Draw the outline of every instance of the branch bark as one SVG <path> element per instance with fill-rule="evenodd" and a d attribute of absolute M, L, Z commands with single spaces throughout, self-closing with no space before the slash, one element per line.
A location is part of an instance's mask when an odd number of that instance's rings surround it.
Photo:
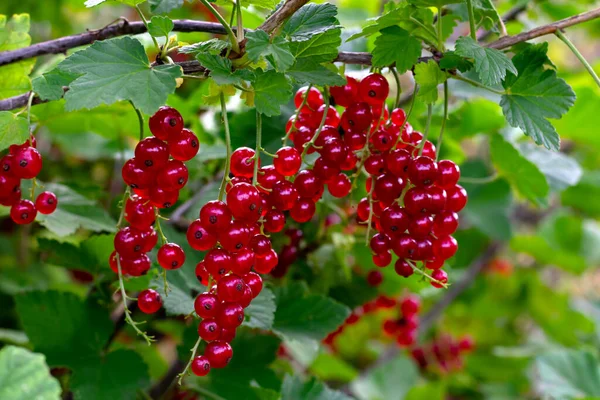
<path fill-rule="evenodd" d="M 300 8 L 311 0 L 287 0 L 284 4 L 261 24 L 258 29 L 262 30 L 270 34 L 277 30 L 284 22 Z"/>

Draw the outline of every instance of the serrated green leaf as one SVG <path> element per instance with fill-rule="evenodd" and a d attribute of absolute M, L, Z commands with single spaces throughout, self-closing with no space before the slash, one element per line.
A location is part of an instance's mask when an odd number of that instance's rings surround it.
<path fill-rule="evenodd" d="M 33 353 L 26 349 L 13 346 L 7 346 L 0 350 L 0 397 L 4 400 L 39 399 L 59 399 L 62 391 L 59 382 L 51 375 L 48 367 L 46 364 L 44 355 Z"/>
<path fill-rule="evenodd" d="M 207 41 L 197 43 L 190 45 L 180 47 L 178 51 L 179 53 L 188 54 L 195 54 L 206 53 L 214 55 L 219 55 L 225 50 L 231 48 L 231 42 L 222 40 L 220 39 L 214 38 Z"/>
<path fill-rule="evenodd" d="M 501 135 L 497 134 L 492 137 L 490 144 L 490 153 L 492 161 L 500 176 L 504 177 L 510 182 L 512 187 L 522 196 L 538 205 L 545 204 L 549 191 L 549 186 L 544 175 L 541 172 L 532 162 L 523 157 L 513 145 L 505 140 Z"/>
<path fill-rule="evenodd" d="M 414 69 L 415 79 L 419 86 L 418 97 L 422 99 L 426 103 L 434 103 L 438 97 L 438 85 L 446 81 L 447 78 L 445 73 L 441 70 L 436 62 L 430 59 L 427 63 L 418 63 Z"/>
<path fill-rule="evenodd" d="M 453 33 L 455 28 L 461 20 L 460 16 L 452 13 L 449 13 L 442 16 L 442 41 L 444 42 L 450 38 Z"/>
<path fill-rule="evenodd" d="M 131 6 L 135 6 L 142 3 L 147 0 L 109 0 L 114 2 Z M 107 1 L 108 0 L 88 0 L 83 4 L 87 7 L 90 8 L 103 3 Z"/>
<path fill-rule="evenodd" d="M 341 44 L 341 29 L 335 28 L 314 36 L 310 39 L 303 41 L 290 43 L 290 49 L 292 54 L 297 60 L 305 58 L 310 58 L 313 62 L 320 63 L 329 62 L 335 59 L 338 54 L 338 49 Z"/>
<path fill-rule="evenodd" d="M 351 400 L 351 397 L 339 391 L 333 390 L 328 387 L 323 383 L 313 378 L 305 382 L 302 382 L 299 377 L 295 376 L 286 375 L 282 387 L 282 400 L 298 400 L 302 399 L 321 400 Z"/>
<path fill-rule="evenodd" d="M 292 95 L 292 88 L 290 83 L 284 74 L 278 73 L 272 70 L 265 72 L 258 70 L 256 72 L 256 79 L 253 85 L 255 95 L 254 100 L 257 111 L 267 116 L 279 115 L 281 112 L 280 107 L 288 102 Z"/>
<path fill-rule="evenodd" d="M 8 111 L 0 111 L 0 151 L 5 149 L 14 144 L 22 144 L 29 138 L 30 134 L 27 120 Z"/>
<path fill-rule="evenodd" d="M 520 143 L 519 148 L 522 154 L 530 161 L 536 165 L 545 176 L 551 188 L 555 190 L 562 191 L 568 187 L 576 185 L 582 177 L 583 171 L 581 167 L 575 159 L 562 153 L 550 151 L 544 148 L 538 147 L 530 143 Z"/>
<path fill-rule="evenodd" d="M 148 33 L 155 37 L 168 37 L 169 33 L 173 30 L 174 25 L 173 21 L 169 18 L 165 16 L 153 16 L 148 24 Z"/>
<path fill-rule="evenodd" d="M 36 220 L 42 225 L 57 235 L 62 237 L 70 235 L 74 233 L 81 228 L 90 230 L 94 232 L 112 232 L 116 231 L 116 223 L 106 211 L 96 205 L 96 202 L 88 199 L 75 192 L 66 186 L 59 184 L 49 183 L 45 185 L 45 189 L 53 192 L 57 195 L 58 201 L 58 206 L 55 212 L 48 215 L 38 214 Z"/>
<path fill-rule="evenodd" d="M 243 80 L 253 80 L 252 72 L 248 70 L 232 70 L 232 62 L 228 58 L 220 57 L 221 56 L 205 53 L 199 53 L 196 57 L 202 66 L 210 70 L 210 76 L 214 79 L 216 83 L 220 85 L 241 84 Z"/>
<path fill-rule="evenodd" d="M 33 91 L 43 100 L 57 100 L 63 97 L 64 93 L 63 87 L 69 86 L 72 81 L 78 77 L 78 74 L 73 74 L 56 69 L 37 77 L 32 81 Z"/>
<path fill-rule="evenodd" d="M 449 51 L 443 54 L 443 58 L 440 60 L 439 65 L 441 69 L 457 69 L 463 73 L 468 71 L 474 66 L 473 62 L 460 56 L 453 51 Z"/>
<path fill-rule="evenodd" d="M 184 3 L 184 0 L 148 0 L 152 12 L 158 14 L 163 14 L 168 13 L 173 10 L 182 7 Z"/>
<path fill-rule="evenodd" d="M 411 10 L 407 4 L 408 3 L 404 3 L 399 7 L 391 10 L 371 21 L 372 22 L 363 28 L 362 31 L 351 36 L 347 40 L 348 42 L 362 37 L 367 37 L 377 33 L 381 30 L 393 26 L 400 25 L 400 23 L 409 19 Z"/>
<path fill-rule="evenodd" d="M 476 20 L 480 22 L 484 27 L 486 29 L 492 29 L 495 25 L 500 23 L 502 17 L 499 14 L 491 0 L 473 0 L 472 3 Z"/>
<path fill-rule="evenodd" d="M 405 30 L 397 26 L 382 29 L 380 36 L 375 40 L 375 47 L 372 52 L 373 56 L 372 62 L 374 66 L 384 67 L 385 66 L 395 65 L 399 73 L 403 73 L 410 69 L 416 64 L 421 53 L 421 42 L 412 36 Z M 398 51 L 398 48 L 402 48 L 402 51 Z"/>
<path fill-rule="evenodd" d="M 597 359 L 593 354 L 583 350 L 559 350 L 549 353 L 540 355 L 535 360 L 535 365 L 539 378 L 539 389 L 541 393 L 554 398 L 569 398 L 600 397 L 600 380 L 599 363 Z"/>
<path fill-rule="evenodd" d="M 456 42 L 456 46 L 455 53 L 466 58 L 474 59 L 476 72 L 484 85 L 495 85 L 501 82 L 506 76 L 507 72 L 517 75 L 517 70 L 510 59 L 501 51 L 481 46 L 476 41 L 469 37 L 460 37 Z"/>
<path fill-rule="evenodd" d="M 54 291 L 33 291 L 19 294 L 15 297 L 17 313 L 34 349 L 45 354 L 51 366 L 62 365 L 73 366 L 78 364 L 82 359 L 99 354 L 113 330 L 113 324 L 110 319 L 107 311 L 89 301 L 85 302 L 73 293 Z"/>
<path fill-rule="evenodd" d="M 28 77 L 35 64 L 35 59 L 29 59 L 7 65 L 0 67 L 0 99 L 11 97 L 24 93 L 31 89 L 31 83 Z M 30 45 L 31 41 L 29 33 L 30 23 L 30 18 L 28 14 L 15 14 L 7 21 L 6 15 L 0 15 L 0 52 L 14 50 L 25 47 Z"/>
<path fill-rule="evenodd" d="M 254 328 L 269 330 L 272 328 L 276 307 L 274 294 L 270 289 L 266 288 L 261 291 L 257 297 L 253 299 L 251 303 L 245 310 L 245 315 L 246 319 L 242 325 Z"/>
<path fill-rule="evenodd" d="M 334 65 L 330 64 L 326 66 L 315 62 L 308 58 L 304 58 L 297 61 L 286 73 L 289 76 L 295 80 L 299 84 L 309 84 L 325 86 L 341 86 L 346 84 L 346 79 L 331 68 L 336 69 Z"/>
<path fill-rule="evenodd" d="M 510 125 L 521 129 L 537 143 L 542 145 L 551 150 L 558 151 L 560 142 L 557 132 L 547 119 L 560 119 L 575 102 L 575 93 L 565 81 L 557 77 L 552 65 L 546 54 L 547 50 L 547 42 L 537 45 L 530 45 L 514 56 L 512 60 L 518 71 L 518 76 L 508 73 L 503 84 L 507 92 L 502 98 L 500 104 L 506 118 Z"/>
<path fill-rule="evenodd" d="M 251 61 L 258 62 L 261 57 L 267 57 L 267 60 L 273 61 L 273 65 L 278 72 L 283 72 L 293 65 L 295 60 L 289 49 L 289 44 L 283 36 L 275 36 L 272 40 L 267 33 L 261 30 L 256 30 L 247 33 L 246 37 L 247 41 L 246 46 L 246 51 Z"/>
<path fill-rule="evenodd" d="M 93 357 L 77 366 L 71 380 L 71 389 L 75 398 L 90 400 L 117 399 L 134 399 L 138 391 L 145 389 L 149 384 L 148 367 L 139 354 L 132 350 L 120 349 L 101 357 Z"/>
<path fill-rule="evenodd" d="M 95 274 L 104 273 L 111 277 L 112 272 L 109 268 L 108 261 L 110 255 L 114 249 L 113 241 L 115 235 L 109 234 L 92 236 L 82 241 L 79 245 L 43 238 L 38 239 L 39 249 L 45 252 L 47 259 L 47 263 L 68 268 L 88 271 Z"/>
<path fill-rule="evenodd" d="M 329 30 L 339 28 L 339 24 L 336 18 L 337 14 L 337 7 L 329 2 L 324 4 L 307 4 L 303 6 L 287 20 L 282 29 L 282 34 L 286 36 L 293 41 L 304 41 L 309 40 L 315 36 Z"/>
<path fill-rule="evenodd" d="M 101 41 L 97 41 L 89 47 L 73 54 L 60 63 L 57 68 L 67 72 L 83 74 L 69 85 L 69 90 L 65 96 L 67 110 L 75 110 L 85 108 L 93 108 L 102 104 L 112 104 L 118 101 L 129 100 L 139 109 L 146 114 L 153 114 L 161 105 L 165 104 L 168 94 L 173 93 L 176 87 L 176 78 L 180 77 L 182 73 L 181 67 L 174 65 L 159 65 L 151 68 L 143 46 L 138 40 L 130 37 L 123 37 Z"/>
<path fill-rule="evenodd" d="M 372 368 L 367 375 L 352 383 L 352 391 L 360 400 L 381 400 L 395 398 L 404 398 L 404 395 L 416 384 L 419 377 L 418 371 L 414 362 L 405 357 L 399 357 Z"/>

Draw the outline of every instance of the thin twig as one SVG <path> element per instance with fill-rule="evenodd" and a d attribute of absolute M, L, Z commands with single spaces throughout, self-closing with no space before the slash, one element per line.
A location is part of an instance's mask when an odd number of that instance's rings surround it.
<path fill-rule="evenodd" d="M 523 12 L 527 9 L 527 3 L 516 6 L 512 8 L 501 17 L 502 21 L 505 23 L 514 20 Z M 494 32 L 493 30 L 489 30 L 484 32 L 477 38 L 480 42 L 484 41 L 490 37 Z"/>
<path fill-rule="evenodd" d="M 578 59 L 592 77 L 598 86 L 600 87 L 600 79 L 592 67 L 589 63 L 576 47 L 561 31 L 562 30 L 557 30 L 555 33 L 557 37 L 567 45 L 572 52 Z"/>
<path fill-rule="evenodd" d="M 299 9 L 311 0 L 287 0 L 283 5 L 266 20 L 257 28 L 271 34 L 276 30 L 292 15 Z"/>

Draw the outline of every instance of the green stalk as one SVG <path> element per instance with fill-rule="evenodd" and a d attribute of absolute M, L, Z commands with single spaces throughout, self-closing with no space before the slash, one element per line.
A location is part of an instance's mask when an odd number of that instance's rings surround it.
<path fill-rule="evenodd" d="M 441 125 L 440 133 L 438 139 L 436 149 L 437 147 L 437 151 L 436 162 L 439 157 L 441 149 L 441 146 L 443 142 L 443 136 L 448 116 L 448 107 L 449 97 L 448 88 L 448 84 L 447 79 L 444 84 L 444 110 L 443 119 Z"/>
<path fill-rule="evenodd" d="M 395 83 L 396 81 L 397 91 L 396 96 L 395 107 L 393 108 L 398 108 L 400 104 L 400 99 L 402 91 L 400 80 L 398 73 L 395 67 L 391 66 L 390 69 L 394 77 Z"/>
<path fill-rule="evenodd" d="M 133 102 L 130 100 L 129 102 L 134 109 L 137 115 L 139 123 L 139 141 L 143 140 L 144 136 L 144 119 L 142 114 L 139 109 L 135 106 Z"/>
<path fill-rule="evenodd" d="M 232 151 L 231 147 L 231 143 L 230 132 L 227 114 L 226 107 L 225 96 L 221 91 L 220 98 L 221 108 L 221 112 L 225 129 L 225 137 L 227 153 L 226 154 L 226 162 L 224 174 L 220 187 L 218 199 L 220 202 L 223 198 L 225 193 L 229 173 L 230 169 L 230 160 Z"/>
<path fill-rule="evenodd" d="M 244 33 L 242 19 L 241 0 L 236 0 L 237 14 L 237 38 L 238 42 L 242 42 L 244 39 Z"/>
<path fill-rule="evenodd" d="M 262 149 L 262 114 L 257 111 L 256 114 L 256 143 L 254 164 L 253 177 L 253 185 L 257 185 L 258 171 L 259 162 L 261 149 Z"/>
<path fill-rule="evenodd" d="M 417 95 L 419 88 L 419 87 L 416 83 L 415 85 L 412 96 L 410 107 L 408 113 L 406 114 L 406 118 L 404 122 L 401 126 L 400 128 L 400 132 L 396 141 L 394 144 L 394 148 L 396 147 L 401 140 L 402 134 L 404 128 L 408 122 L 408 120 L 412 113 Z"/>
<path fill-rule="evenodd" d="M 442 8 L 440 7 L 438 11 L 437 26 L 437 33 L 439 50 L 443 52 L 445 47 L 443 41 L 443 25 L 442 12 Z"/>
<path fill-rule="evenodd" d="M 220 13 L 206 0 L 200 0 L 202 4 L 204 4 L 207 9 L 212 13 L 223 26 L 225 29 L 232 45 L 232 50 L 239 54 L 240 52 L 239 44 L 237 40 L 236 36 L 230 26 Z"/>
<path fill-rule="evenodd" d="M 309 142 L 305 144 L 301 157 L 303 161 L 310 147 L 313 146 L 322 130 L 326 120 L 327 115 L 330 105 L 330 101 L 327 88 L 326 86 L 323 93 L 324 101 L 326 106 L 324 110 L 322 118 L 319 126 L 312 137 Z"/>
<path fill-rule="evenodd" d="M 473 7 L 472 0 L 466 0 L 469 19 L 470 31 L 470 35 L 473 40 L 477 41 L 476 32 L 475 20 L 474 11 Z"/>
<path fill-rule="evenodd" d="M 426 143 L 428 136 L 430 128 L 432 117 L 432 111 L 433 107 L 432 104 L 428 104 L 427 115 L 427 119 L 424 133 L 423 137 L 419 146 L 419 151 L 418 155 L 421 156 L 423 151 L 424 145 Z"/>
<path fill-rule="evenodd" d="M 453 78 L 470 84 L 473 86 L 478 87 L 499 95 L 503 95 L 507 93 L 494 89 L 476 81 L 470 79 L 460 75 L 449 75 Z"/>
<path fill-rule="evenodd" d="M 149 32 L 148 22 L 138 4 L 135 7 L 137 12 L 146 28 L 147 31 Z M 154 36 L 150 35 L 154 44 L 156 47 L 158 53 L 161 53 L 161 49 L 159 44 Z"/>
<path fill-rule="evenodd" d="M 196 355 L 199 346 L 202 340 L 203 339 L 199 337 L 196 342 L 194 346 L 191 350 L 192 355 L 189 360 L 183 371 L 178 375 L 178 384 L 180 385 L 182 384 L 182 380 L 186 374 L 187 374 L 192 363 Z"/>
<path fill-rule="evenodd" d="M 592 77 L 598 86 L 600 87 L 600 79 L 592 67 L 571 41 L 562 33 L 560 29 L 555 32 L 556 36 L 567 45 L 572 52 L 578 59 Z"/>

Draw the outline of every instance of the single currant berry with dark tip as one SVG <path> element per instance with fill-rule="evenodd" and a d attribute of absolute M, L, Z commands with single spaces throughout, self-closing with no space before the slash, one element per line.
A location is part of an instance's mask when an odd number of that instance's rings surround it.
<path fill-rule="evenodd" d="M 134 195 L 133 197 L 127 199 L 125 207 L 124 218 L 133 227 L 140 230 L 144 230 L 153 225 L 156 219 L 154 208 L 149 201 L 146 200 Z"/>
<path fill-rule="evenodd" d="M 206 341 L 209 342 L 219 339 L 221 335 L 221 328 L 218 324 L 214 319 L 204 319 L 199 323 L 198 328 L 198 333 L 201 338 Z"/>
<path fill-rule="evenodd" d="M 156 312 L 161 308 L 162 304 L 162 300 L 160 294 L 156 291 L 152 289 L 146 289 L 139 293 L 138 298 L 138 308 L 143 312 L 147 314 L 152 314 Z"/>
<path fill-rule="evenodd" d="M 0 205 L 11 207 L 21 200 L 21 190 L 19 186 L 15 186 L 12 190 L 7 192 L 3 192 L 4 196 L 0 198 Z M 1 180 L 1 175 L 0 178 Z"/>
<path fill-rule="evenodd" d="M 339 198 L 345 197 L 351 192 L 352 184 L 349 177 L 342 173 L 337 174 L 327 185 L 329 193 L 334 197 Z"/>
<path fill-rule="evenodd" d="M 458 166 L 453 162 L 449 160 L 442 160 L 438 162 L 438 176 L 436 184 L 442 188 L 450 188 L 454 187 L 457 183 L 460 177 L 460 171 Z"/>
<path fill-rule="evenodd" d="M 168 270 L 172 270 L 177 269 L 181 267 L 185 261 L 185 254 L 182 248 L 178 245 L 174 243 L 167 243 L 160 247 L 157 254 L 157 258 L 159 265 Z"/>
<path fill-rule="evenodd" d="M 326 140 L 321 149 L 319 149 L 319 153 L 323 159 L 332 163 L 338 165 L 342 163 L 346 160 L 348 150 L 342 139 L 331 138 Z"/>
<path fill-rule="evenodd" d="M 294 185 L 300 197 L 305 198 L 312 198 L 316 195 L 321 191 L 323 187 L 323 183 L 316 175 L 313 170 L 303 170 L 299 172 L 294 181 Z"/>
<path fill-rule="evenodd" d="M 242 147 L 237 149 L 232 153 L 231 158 L 231 163 L 230 170 L 235 176 L 239 176 L 249 178 L 253 178 L 254 165 L 256 157 L 255 150 L 247 147 Z M 260 166 L 260 159 L 259 161 L 259 168 Z"/>
<path fill-rule="evenodd" d="M 396 238 L 392 238 L 391 245 L 392 249 L 396 255 L 400 258 L 408 259 L 412 259 L 416 256 L 417 248 L 417 241 L 409 235 L 404 234 Z"/>
<path fill-rule="evenodd" d="M 453 234 L 457 230 L 459 223 L 459 219 L 458 215 L 454 212 L 450 211 L 443 211 L 436 215 L 434 220 L 433 231 L 436 237 L 440 237 L 447 236 Z"/>
<path fill-rule="evenodd" d="M 10 210 L 10 214 L 11 218 L 15 223 L 20 224 L 28 224 L 32 222 L 35 218 L 37 214 L 37 210 L 34 204 L 29 200 L 23 200 L 25 199 L 19 201 L 12 206 Z"/>
<path fill-rule="evenodd" d="M 57 197 L 55 194 L 49 191 L 46 191 L 39 194 L 36 199 L 35 206 L 38 211 L 42 214 L 51 214 L 56 210 L 58 202 Z"/>
<path fill-rule="evenodd" d="M 189 225 L 186 236 L 188 242 L 191 247 L 195 250 L 202 251 L 206 251 L 212 248 L 216 245 L 217 241 L 217 236 L 213 234 L 208 232 L 201 224 L 200 220 L 195 220 Z"/>
<path fill-rule="evenodd" d="M 126 274 L 133 276 L 141 276 L 146 274 L 149 270 L 151 266 L 151 262 L 149 258 L 146 254 L 143 254 L 133 259 L 122 259 L 121 263 L 122 271 L 125 271 Z"/>
<path fill-rule="evenodd" d="M 390 249 L 390 238 L 386 234 L 382 233 L 377 233 L 371 238 L 370 243 L 371 250 L 377 254 L 385 252 Z"/>
<path fill-rule="evenodd" d="M 359 202 L 357 206 L 357 218 L 359 222 L 364 222 L 368 220 L 370 213 L 370 204 L 368 199 L 366 198 L 362 198 Z"/>
<path fill-rule="evenodd" d="M 255 263 L 254 268 L 257 272 L 262 274 L 266 274 L 270 272 L 277 266 L 278 262 L 278 256 L 277 252 L 273 249 L 272 249 L 264 255 L 255 257 Z"/>
<path fill-rule="evenodd" d="M 425 214 L 429 214 L 431 205 L 431 197 L 427 191 L 423 189 L 415 187 L 407 191 L 404 198 L 404 205 L 407 212 L 412 215 Z"/>
<path fill-rule="evenodd" d="M 391 115 L 391 119 L 392 123 L 393 124 L 399 127 L 406 122 L 406 113 L 403 109 L 399 108 L 397 108 L 392 111 Z"/>
<path fill-rule="evenodd" d="M 263 282 L 261 276 L 254 272 L 250 272 L 245 275 L 242 278 L 248 287 L 252 290 L 252 294 L 254 298 L 262 291 L 263 286 Z"/>
<path fill-rule="evenodd" d="M 302 113 L 308 114 L 317 111 L 324 101 L 321 92 L 317 88 L 313 87 L 301 87 L 296 93 L 294 97 L 294 103 L 296 108 Z M 302 103 L 305 103 L 305 106 L 300 109 Z"/>
<path fill-rule="evenodd" d="M 265 217 L 264 227 L 266 231 L 274 233 L 280 232 L 285 227 L 285 223 L 286 219 L 284 214 L 280 211 L 274 210 L 270 210 Z"/>
<path fill-rule="evenodd" d="M 251 303 L 253 299 L 253 294 L 251 288 L 247 285 L 245 285 L 245 287 L 244 292 L 242 297 L 239 301 L 239 303 L 243 308 L 247 308 Z"/>
<path fill-rule="evenodd" d="M 155 137 L 148 137 L 138 143 L 135 149 L 135 158 L 147 168 L 152 168 L 157 171 L 166 165 L 169 159 L 169 151 L 165 142 Z"/>
<path fill-rule="evenodd" d="M 207 344 L 203 355 L 207 358 L 210 363 L 211 368 L 224 368 L 228 364 L 231 359 L 233 355 L 233 351 L 230 345 L 226 342 L 219 340 Z"/>
<path fill-rule="evenodd" d="M 150 201 L 153 206 L 160 208 L 169 208 L 176 204 L 178 200 L 179 196 L 179 189 L 170 189 L 161 187 L 156 185 L 151 187 L 149 193 Z"/>
<path fill-rule="evenodd" d="M 198 356 L 193 359 L 191 366 L 191 369 L 194 375 L 202 377 L 202 376 L 206 376 L 210 371 L 210 363 L 206 357 L 204 356 Z"/>
<path fill-rule="evenodd" d="M 383 281 L 383 276 L 381 272 L 377 270 L 371 270 L 367 275 L 367 283 L 371 286 L 376 287 L 374 286 L 379 286 Z"/>
<path fill-rule="evenodd" d="M 431 277 L 436 281 L 431 281 L 431 285 L 434 287 L 438 288 L 442 288 L 448 281 L 448 277 L 446 272 L 445 271 L 441 269 L 437 269 L 432 272 Z"/>
<path fill-rule="evenodd" d="M 156 182 L 159 187 L 168 190 L 180 190 L 186 185 L 189 175 L 187 168 L 182 161 L 175 160 L 171 160 L 156 174 Z"/>
<path fill-rule="evenodd" d="M 260 168 L 258 172 L 257 180 L 260 186 L 259 189 L 262 192 L 268 193 L 268 191 L 272 188 L 274 184 L 284 179 L 283 175 L 279 173 L 273 165 L 268 165 Z"/>
<path fill-rule="evenodd" d="M 335 139 L 340 140 L 341 138 L 340 134 L 337 128 L 328 125 L 324 125 L 321 131 L 315 141 L 315 146 L 318 148 L 323 147 L 327 140 L 331 139 Z"/>
<path fill-rule="evenodd" d="M 196 265 L 195 269 L 195 273 L 196 277 L 201 284 L 205 286 L 209 285 L 208 284 L 209 278 L 210 277 L 208 272 L 205 267 L 204 262 L 205 261 L 201 261 Z"/>
<path fill-rule="evenodd" d="M 154 170 L 147 167 L 141 162 L 140 162 L 135 158 L 131 158 L 122 166 L 122 178 L 127 185 L 135 189 L 148 189 L 153 185 L 155 178 L 155 174 Z"/>
<path fill-rule="evenodd" d="M 228 207 L 223 201 L 213 200 L 205 204 L 201 209 L 199 214 L 202 225 L 208 232 L 216 233 L 223 230 L 228 227 L 232 217 L 231 212 Z"/>
<path fill-rule="evenodd" d="M 239 302 L 242 298 L 244 294 L 245 289 L 247 286 L 243 279 L 238 276 L 233 274 L 230 274 L 225 276 L 218 282 L 217 287 L 217 294 L 219 298 L 223 301 L 228 302 Z"/>
<path fill-rule="evenodd" d="M 316 211 L 316 207 L 315 203 L 312 199 L 300 198 L 294 205 L 290 211 L 290 217 L 295 221 L 299 223 L 304 223 L 310 221 L 314 215 Z"/>
<path fill-rule="evenodd" d="M 385 165 L 386 169 L 396 176 L 401 177 L 406 177 L 408 173 L 408 167 L 412 160 L 412 157 L 409 152 L 404 149 L 395 149 L 387 154 L 385 158 Z"/>
<path fill-rule="evenodd" d="M 196 135 L 190 130 L 184 128 L 181 133 L 169 139 L 168 150 L 171 155 L 175 160 L 184 161 L 188 161 L 195 157 L 199 150 L 199 141 Z"/>
<path fill-rule="evenodd" d="M 231 252 L 235 252 L 240 250 L 245 247 L 248 243 L 250 239 L 250 234 L 246 224 L 236 220 L 237 221 L 231 221 L 228 227 L 226 227 L 223 231 L 219 232 L 218 236 L 219 242 L 224 249 Z"/>
<path fill-rule="evenodd" d="M 434 243 L 433 248 L 433 252 L 435 256 L 441 259 L 446 260 L 452 257 L 456 252 L 458 248 L 457 242 L 455 238 L 451 236 L 445 236 L 437 239 Z"/>
<path fill-rule="evenodd" d="M 154 136 L 161 140 L 168 141 L 172 135 L 174 137 L 182 131 L 184 124 L 181 114 L 174 108 L 166 106 L 162 106 L 149 120 L 149 126 L 151 131 Z"/>
<path fill-rule="evenodd" d="M 142 238 L 142 252 L 146 253 L 151 251 L 155 247 L 158 242 L 158 236 L 156 232 L 152 226 L 147 229 L 140 231 Z"/>
<path fill-rule="evenodd" d="M 383 210 L 380 220 L 383 232 L 392 237 L 398 237 L 404 233 L 408 227 L 410 223 L 410 217 L 404 208 L 399 207 L 399 206 L 395 204 Z"/>
<path fill-rule="evenodd" d="M 231 343 L 234 339 L 236 335 L 236 329 L 230 329 L 222 328 L 221 331 L 221 335 L 219 338 L 219 340 L 227 343 Z"/>
<path fill-rule="evenodd" d="M 346 131 L 343 139 L 345 143 L 351 151 L 355 151 L 363 149 L 365 145 L 367 140 L 367 135 L 363 132 L 351 130 Z"/>
<path fill-rule="evenodd" d="M 216 317 L 217 313 L 220 303 L 216 295 L 207 292 L 203 292 L 197 296 L 194 302 L 194 309 L 197 315 L 201 318 L 207 319 Z"/>
<path fill-rule="evenodd" d="M 134 259 L 145 252 L 144 243 L 145 242 L 141 232 L 133 227 L 124 227 L 115 235 L 114 242 L 114 248 L 122 257 Z"/>
<path fill-rule="evenodd" d="M 227 194 L 227 204 L 233 216 L 237 219 L 243 220 L 244 222 L 251 223 L 257 222 L 262 213 L 261 200 L 260 194 L 256 188 L 250 184 L 246 183 L 238 183 L 232 187 L 230 191 Z"/>
<path fill-rule="evenodd" d="M 255 253 L 251 250 L 247 248 L 244 248 L 232 254 L 231 255 L 231 271 L 239 276 L 244 275 L 250 272 L 255 262 Z"/>
<path fill-rule="evenodd" d="M 413 255 L 413 259 L 423 261 L 431 259 L 434 257 L 433 245 L 432 241 L 428 238 L 422 239 L 416 239 L 417 248 Z"/>
<path fill-rule="evenodd" d="M 352 130 L 356 132 L 364 132 L 370 128 L 373 118 L 369 104 L 362 102 L 360 103 L 355 103 L 349 106 L 342 115 L 341 121 L 341 125 L 344 131 Z"/>
<path fill-rule="evenodd" d="M 426 187 L 426 191 L 429 195 L 431 200 L 430 202 L 429 211 L 433 214 L 438 214 L 446 208 L 446 202 L 447 198 L 446 191 L 436 186 L 431 186 L 427 188 Z"/>
<path fill-rule="evenodd" d="M 408 228 L 408 231 L 412 237 L 416 239 L 420 239 L 427 238 L 431 232 L 434 224 L 433 218 L 430 216 L 422 214 L 423 215 L 417 215 L 412 218 Z"/>
<path fill-rule="evenodd" d="M 378 105 L 384 103 L 389 94 L 389 85 L 386 79 L 381 74 L 373 73 L 362 79 L 359 85 L 358 93 L 361 100 L 363 100 L 372 105 Z"/>
<path fill-rule="evenodd" d="M 385 173 L 386 169 L 384 157 L 382 154 L 372 154 L 365 160 L 364 167 L 367 172 L 372 175 L 379 175 Z"/>
<path fill-rule="evenodd" d="M 14 154 L 13 168 L 12 173 L 17 177 L 21 179 L 31 179 L 36 177 L 42 169 L 42 157 L 36 149 L 32 147 L 26 147 Z"/>
<path fill-rule="evenodd" d="M 340 166 L 333 163 L 324 159 L 323 157 L 320 157 L 315 160 L 313 171 L 318 178 L 324 183 L 328 183 L 334 179 L 340 172 Z"/>
<path fill-rule="evenodd" d="M 217 281 L 227 274 L 232 268 L 232 261 L 231 257 L 227 251 L 223 249 L 214 248 L 208 252 L 205 256 L 204 261 L 206 269 L 213 277 Z"/>
<path fill-rule="evenodd" d="M 455 185 L 455 186 L 446 190 L 447 195 L 446 204 L 446 209 L 450 211 L 457 212 L 461 211 L 465 206 L 467 202 L 467 192 L 463 187 L 459 185 Z"/>
<path fill-rule="evenodd" d="M 420 156 L 411 161 L 408 167 L 408 177 L 413 184 L 420 187 L 425 187 L 434 184 L 438 175 L 438 167 L 436 162 L 430 158 L 425 156 Z"/>
<path fill-rule="evenodd" d="M 413 275 L 414 271 L 412 267 L 410 265 L 406 260 L 400 258 L 395 262 L 395 266 L 394 267 L 395 271 L 398 275 L 403 277 L 406 278 L 412 275 Z"/>
<path fill-rule="evenodd" d="M 256 254 L 260 256 L 265 254 L 270 251 L 272 247 L 270 239 L 264 235 L 260 234 L 254 236 L 250 239 L 249 246 L 254 252 Z"/>
<path fill-rule="evenodd" d="M 270 202 L 277 210 L 282 211 L 286 211 L 291 209 L 294 205 L 298 199 L 298 193 L 293 184 L 287 180 L 283 180 L 275 184 L 269 197 L 270 198 Z"/>
<path fill-rule="evenodd" d="M 244 312 L 242 307 L 240 304 L 231 302 L 225 302 L 220 305 L 216 318 L 217 322 L 221 327 L 229 329 L 234 329 L 241 325 L 244 320 Z"/>
<path fill-rule="evenodd" d="M 301 153 L 297 149 L 292 147 L 287 146 L 279 149 L 276 153 L 277 157 L 273 159 L 273 164 L 275 168 L 278 173 L 284 176 L 292 176 L 296 174 L 299 170 L 302 162 Z"/>
<path fill-rule="evenodd" d="M 405 186 L 405 183 L 402 178 L 400 178 L 390 173 L 385 173 L 385 174 L 378 176 L 375 181 L 374 192 L 379 201 L 380 201 L 385 205 L 389 205 L 393 204 L 396 199 L 400 197 Z"/>
<path fill-rule="evenodd" d="M 346 76 L 347 83 L 343 86 L 336 86 L 330 87 L 330 92 L 336 104 L 343 107 L 347 107 L 356 102 L 358 97 L 358 87 L 359 83 L 354 77 Z"/>
<path fill-rule="evenodd" d="M 375 265 L 379 267 L 384 267 L 388 266 L 391 262 L 392 260 L 392 256 L 389 250 L 384 252 L 379 253 L 372 255 L 372 259 Z"/>
<path fill-rule="evenodd" d="M 373 133 L 370 139 L 371 146 L 376 150 L 382 152 L 386 152 L 392 148 L 395 141 L 390 131 L 382 128 L 377 131 L 378 132 Z"/>

